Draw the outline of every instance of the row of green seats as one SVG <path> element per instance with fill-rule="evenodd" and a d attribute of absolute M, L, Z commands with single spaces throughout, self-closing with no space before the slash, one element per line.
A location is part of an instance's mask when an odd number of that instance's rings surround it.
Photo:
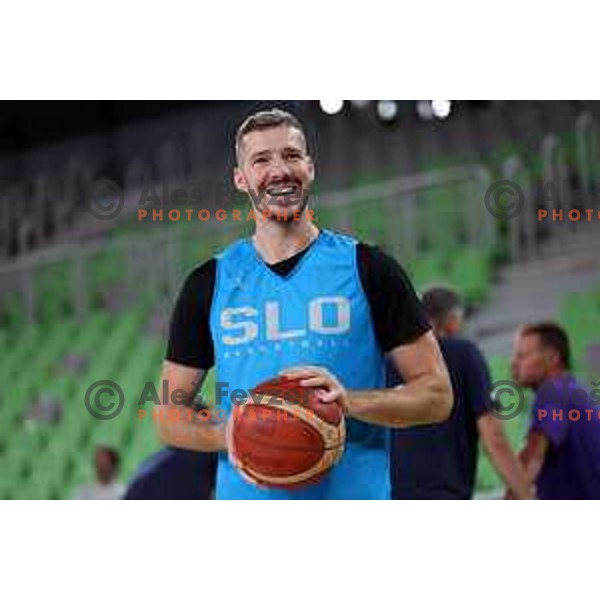
<path fill-rule="evenodd" d="M 591 371 L 596 369 L 595 365 L 589 364 L 588 352 L 595 347 L 600 348 L 600 287 L 588 291 L 568 294 L 563 298 L 560 308 L 560 321 L 568 331 L 576 371 L 591 376 Z"/>
<path fill-rule="evenodd" d="M 117 447 L 126 447 L 135 432 L 135 424 L 132 417 L 136 415 L 138 390 L 130 390 L 133 412 L 111 421 L 101 422 L 92 418 L 85 408 L 83 401 L 88 384 L 97 379 L 113 379 L 127 388 L 126 382 L 141 390 L 145 378 L 159 374 L 163 342 L 156 339 L 145 340 L 140 348 L 140 331 L 147 315 L 147 308 L 143 306 L 118 317 L 98 316 L 86 324 L 80 325 L 72 321 L 57 323 L 55 327 L 32 328 L 25 349 L 33 351 L 32 344 L 39 344 L 38 353 L 32 352 L 33 363 L 15 378 L 15 386 L 11 388 L 11 401 L 1 403 L 0 457 L 7 467 L 0 481 L 0 497 L 63 497 L 65 485 L 74 470 L 72 457 L 81 454 L 83 447 L 87 448 L 86 460 L 91 461 L 93 446 L 110 427 L 99 427 L 100 423 L 114 423 L 113 427 L 126 432 L 120 439 L 113 437 Z M 58 426 L 25 424 L 22 416 L 32 398 L 41 392 L 64 401 L 64 419 Z M 96 355 L 90 354 L 91 363 L 85 375 L 61 374 L 57 370 L 65 353 L 76 347 L 80 352 L 85 341 L 97 344 L 95 348 L 87 346 L 85 350 L 96 351 Z M 10 336 L 5 336 L 4 343 L 10 344 Z M 32 377 L 32 366 L 38 377 Z"/>
<path fill-rule="evenodd" d="M 432 253 L 416 259 L 407 266 L 415 288 L 421 292 L 427 287 L 433 284 L 449 284 L 460 292 L 469 304 L 481 304 L 486 298 L 492 281 L 493 269 L 493 259 L 491 249 L 487 251 L 467 247 L 447 254 Z"/>

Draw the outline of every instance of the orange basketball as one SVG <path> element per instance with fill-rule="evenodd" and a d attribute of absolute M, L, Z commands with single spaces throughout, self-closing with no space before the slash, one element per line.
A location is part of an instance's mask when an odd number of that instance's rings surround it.
<path fill-rule="evenodd" d="M 343 411 L 337 402 L 324 403 L 320 399 L 323 389 L 301 387 L 298 382 L 281 377 L 264 382 L 252 390 L 252 398 L 233 408 L 230 440 L 232 460 L 245 478 L 258 485 L 271 488 L 292 489 L 316 482 L 333 467 L 343 454 L 346 434 Z"/>

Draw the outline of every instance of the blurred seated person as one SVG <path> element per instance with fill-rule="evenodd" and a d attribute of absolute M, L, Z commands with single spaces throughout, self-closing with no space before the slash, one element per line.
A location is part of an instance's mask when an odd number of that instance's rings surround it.
<path fill-rule="evenodd" d="M 125 490 L 125 486 L 117 481 L 118 474 L 120 463 L 120 457 L 117 451 L 107 446 L 99 446 L 96 447 L 95 456 L 96 483 L 92 484 L 88 484 L 78 487 L 73 495 L 73 499 L 80 500 L 113 500 L 122 499 Z"/>

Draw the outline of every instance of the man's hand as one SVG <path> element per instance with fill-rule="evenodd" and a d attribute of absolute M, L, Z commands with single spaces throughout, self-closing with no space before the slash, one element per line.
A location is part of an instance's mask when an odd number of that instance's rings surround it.
<path fill-rule="evenodd" d="M 400 346 L 391 352 L 392 359 L 407 385 L 395 388 L 358 390 L 345 388 L 336 377 L 325 368 L 320 366 L 308 365 L 294 367 L 281 371 L 278 375 L 299 381 L 301 386 L 326 388 L 322 395 L 324 402 L 339 402 L 346 417 L 354 418 L 371 424 L 389 427 L 404 427 L 443 421 L 449 417 L 453 402 L 452 390 L 446 367 L 433 334 L 429 331 L 410 344 Z"/>
<path fill-rule="evenodd" d="M 506 490 L 503 499 L 507 500 L 528 499 L 533 500 L 537 499 L 535 486 L 531 486 L 528 496 L 524 498 L 517 498 L 513 491 L 509 489 Z"/>
<path fill-rule="evenodd" d="M 489 411 L 476 419 L 481 442 L 495 469 L 509 488 L 505 499 L 534 499 L 532 492 L 532 486 L 525 470 L 513 452 L 501 422 Z"/>
<path fill-rule="evenodd" d="M 346 389 L 334 375 L 324 367 L 309 365 L 304 365 L 287 369 L 280 372 L 279 375 L 291 380 L 298 380 L 300 385 L 304 387 L 319 387 L 323 388 L 327 391 L 321 395 L 320 400 L 324 402 L 337 402 L 341 405 L 345 413 L 347 408 L 346 403 L 348 393 Z"/>

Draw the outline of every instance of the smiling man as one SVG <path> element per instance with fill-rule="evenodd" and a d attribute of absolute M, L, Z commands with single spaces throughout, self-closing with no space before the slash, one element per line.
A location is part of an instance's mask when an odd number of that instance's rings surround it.
<path fill-rule="evenodd" d="M 277 109 L 251 115 L 239 128 L 236 139 L 235 186 L 247 194 L 256 215 L 255 235 L 239 240 L 192 272 L 185 283 L 174 310 L 163 376 L 171 389 L 185 389 L 191 403 L 208 370 L 216 366 L 217 382 L 227 382 L 229 389 L 249 389 L 281 372 L 307 386 L 323 386 L 327 392 L 322 401 L 339 403 L 346 415 L 348 432 L 345 452 L 339 463 L 319 482 L 295 491 L 260 489 L 245 481 L 229 459 L 227 430 L 223 423 L 201 423 L 170 419 L 169 412 L 178 408 L 165 404 L 164 417 L 158 421 L 159 436 L 165 443 L 205 452 L 219 451 L 216 497 L 236 499 L 315 499 L 344 498 L 389 499 L 387 429 L 446 420 L 453 404 L 448 375 L 436 341 L 414 291 L 401 266 L 384 253 L 349 236 L 318 228 L 307 213 L 315 169 L 301 123 L 292 115 Z M 389 355 L 407 384 L 393 389 L 385 389 L 384 354 Z M 232 404 L 226 399 L 222 407 L 229 415 Z"/>

